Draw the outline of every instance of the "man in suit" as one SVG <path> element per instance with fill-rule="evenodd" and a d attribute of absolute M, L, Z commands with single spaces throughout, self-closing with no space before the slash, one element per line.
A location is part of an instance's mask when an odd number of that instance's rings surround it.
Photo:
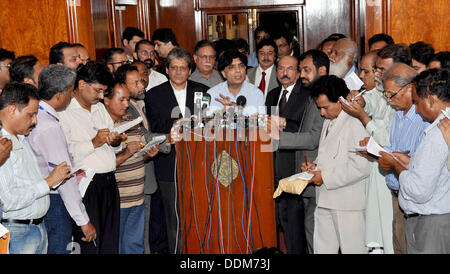
<path fill-rule="evenodd" d="M 306 154 L 308 159 L 315 159 L 317 156 L 317 152 L 323 121 L 319 111 L 313 99 L 309 96 L 305 102 L 305 106 L 298 131 L 292 132 L 286 130 L 281 127 L 279 132 L 271 134 L 273 138 L 279 139 L 278 146 L 278 150 L 291 150 L 295 151 L 295 173 L 301 172 L 300 168 Z M 309 87 L 320 77 L 328 74 L 329 64 L 329 60 L 326 54 L 319 50 L 312 49 L 304 53 L 300 56 L 299 74 L 300 79 L 304 87 Z M 309 184 L 301 195 L 304 203 L 304 222 L 308 254 L 313 254 L 314 213 L 316 206 L 316 200 L 315 187 L 313 184 Z M 282 125 L 286 122 L 285 117 L 278 117 L 272 116 L 270 120 Z"/>
<path fill-rule="evenodd" d="M 174 124 L 180 117 L 189 118 L 194 112 L 194 92 L 206 93 L 208 87 L 202 84 L 188 80 L 189 75 L 191 71 L 192 58 L 187 50 L 180 48 L 174 48 L 167 57 L 167 65 L 166 70 L 169 80 L 162 84 L 151 89 L 144 98 L 150 130 L 154 133 L 168 134 Z M 177 187 L 175 184 L 175 159 L 176 153 L 173 146 L 170 154 L 158 154 L 155 158 L 155 171 L 162 197 L 166 221 L 169 247 L 169 251 L 175 253 L 180 253 L 181 249 L 181 234 L 179 228 L 179 221 L 177 218 L 179 215 L 176 197 L 177 197 Z"/>
<path fill-rule="evenodd" d="M 277 58 L 278 49 L 275 43 L 272 39 L 267 38 L 262 40 L 257 44 L 256 49 L 257 56 L 259 64 L 257 67 L 252 68 L 248 69 L 247 73 L 249 82 L 257 86 L 262 91 L 266 99 L 268 93 L 273 89 L 278 87 L 279 85 L 277 78 L 276 67 L 275 62 Z"/>
<path fill-rule="evenodd" d="M 355 118 L 342 111 L 341 102 L 337 99 L 341 96 L 345 98 L 349 92 L 344 81 L 336 76 L 322 76 L 313 84 L 311 94 L 320 110 L 320 114 L 325 118 L 319 143 L 318 155 L 314 162 L 306 161 L 302 164 L 302 171 L 307 171 L 315 176 L 309 181 L 317 186 L 316 191 L 317 207 L 315 212 L 314 249 L 315 254 L 332 253 L 337 254 L 340 248 L 341 253 L 367 253 L 364 242 L 365 236 L 365 226 L 364 213 L 366 202 L 366 179 L 369 175 L 371 170 L 370 161 L 360 154 L 348 151 L 350 147 L 358 146 L 360 140 L 368 135 L 363 125 Z"/>
<path fill-rule="evenodd" d="M 282 85 L 270 91 L 266 99 L 267 113 L 271 114 L 274 112 L 285 119 L 284 130 L 288 132 L 297 132 L 304 114 L 307 104 L 310 91 L 304 88 L 299 80 L 298 61 L 294 56 L 284 56 L 279 60 L 277 71 L 277 77 Z M 284 237 L 287 251 L 290 254 L 300 254 L 305 253 L 306 246 L 304 224 L 304 204 L 301 196 L 287 193 L 283 193 L 276 201 L 277 222 L 284 233 Z M 278 181 L 295 173 L 295 150 L 277 150 L 274 154 L 275 190 L 278 185 Z"/>

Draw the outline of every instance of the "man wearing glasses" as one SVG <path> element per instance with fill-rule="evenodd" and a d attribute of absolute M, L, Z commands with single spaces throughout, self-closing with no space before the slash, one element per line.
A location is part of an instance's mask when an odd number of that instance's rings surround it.
<path fill-rule="evenodd" d="M 218 72 L 214 68 L 216 62 L 215 58 L 216 54 L 213 43 L 207 40 L 201 40 L 195 45 L 194 61 L 196 65 L 196 68 L 189 78 L 190 80 L 198 82 L 208 86 L 210 88 L 224 81 Z"/>
<path fill-rule="evenodd" d="M 84 235 L 79 227 L 74 228 L 73 233 L 74 241 L 80 245 L 82 254 L 117 254 L 119 245 L 120 209 L 119 195 L 114 173 L 116 169 L 116 154 L 122 150 L 121 143 L 127 137 L 112 131 L 114 124 L 104 105 L 100 101 L 104 96 L 104 92 L 112 86 L 113 77 L 104 64 L 96 61 L 90 61 L 78 71 L 75 86 L 76 93 L 65 110 L 58 113 L 61 126 L 66 137 L 69 152 L 73 158 L 72 166 L 77 166 L 86 171 L 93 169 L 95 174 L 86 190 L 83 201 L 90 220 L 97 232 L 97 239 L 87 242 L 83 241 Z"/>
<path fill-rule="evenodd" d="M 167 63 L 166 71 L 169 81 L 153 88 L 148 92 L 144 99 L 147 118 L 151 132 L 156 133 L 168 134 L 173 126 L 179 118 L 190 118 L 194 111 L 194 92 L 206 93 L 208 87 L 200 83 L 195 82 L 188 79 L 191 70 L 192 58 L 189 52 L 182 48 L 177 47 L 171 50 L 166 59 Z M 180 253 L 182 244 L 179 223 L 177 219 L 179 215 L 176 194 L 177 189 L 174 176 L 176 151 L 174 146 L 169 154 L 161 154 L 154 160 L 155 165 L 156 177 L 161 195 L 167 227 L 167 233 L 169 249 L 169 253 Z"/>
<path fill-rule="evenodd" d="M 102 58 L 103 62 L 111 73 L 114 74 L 118 68 L 122 65 L 129 63 L 129 61 L 124 49 L 120 48 L 110 48 L 103 54 Z"/>
<path fill-rule="evenodd" d="M 15 58 L 14 52 L 6 50 L 2 48 L 0 48 L 0 91 L 3 89 L 6 84 L 10 82 L 10 68 L 11 64 Z"/>
<path fill-rule="evenodd" d="M 163 74 L 153 69 L 156 63 L 156 56 L 157 54 L 155 50 L 155 46 L 153 42 L 144 39 L 138 42 L 135 47 L 135 51 L 133 54 L 134 58 L 144 63 L 148 70 L 148 77 L 146 91 L 149 91 L 150 89 L 167 81 L 167 77 Z"/>
<path fill-rule="evenodd" d="M 388 103 L 396 110 L 392 122 L 390 133 L 390 146 L 385 146 L 385 150 L 389 152 L 401 152 L 406 153 L 410 156 L 413 155 L 424 136 L 424 130 L 430 124 L 424 121 L 420 115 L 416 111 L 416 107 L 413 102 L 412 95 L 414 86 L 411 82 L 417 76 L 417 72 L 411 67 L 403 63 L 399 63 L 392 66 L 383 77 L 384 89 L 383 95 Z M 392 168 L 386 160 L 386 155 L 383 155 L 378 161 L 381 168 L 389 172 L 386 176 L 386 183 L 392 193 L 393 203 L 393 241 L 395 253 L 406 253 L 406 236 L 405 232 L 406 220 L 398 204 L 398 196 L 399 186 L 398 175 L 393 172 Z"/>

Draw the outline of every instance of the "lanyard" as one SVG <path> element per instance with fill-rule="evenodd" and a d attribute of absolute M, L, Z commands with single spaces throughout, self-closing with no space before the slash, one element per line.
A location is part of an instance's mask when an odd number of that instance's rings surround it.
<path fill-rule="evenodd" d="M 39 109 L 40 109 L 44 111 L 49 115 L 55 119 L 56 119 L 57 122 L 59 122 L 59 119 L 54 115 L 48 111 L 40 105 L 39 104 Z"/>

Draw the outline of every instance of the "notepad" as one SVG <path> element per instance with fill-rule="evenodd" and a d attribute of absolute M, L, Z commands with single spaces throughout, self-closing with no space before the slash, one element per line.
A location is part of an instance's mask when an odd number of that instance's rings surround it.
<path fill-rule="evenodd" d="M 7 232 L 8 234 L 9 230 L 1 224 L 0 225 L 0 237 L 3 237 Z"/>
<path fill-rule="evenodd" d="M 382 157 L 381 156 L 379 152 L 384 152 L 389 153 L 381 146 L 375 141 L 373 137 L 370 137 L 369 141 L 367 145 L 368 146 L 355 146 L 355 150 L 358 151 L 366 151 L 371 154 L 378 157 Z"/>
<path fill-rule="evenodd" d="M 121 125 L 113 129 L 112 131 L 117 132 L 120 134 L 125 132 L 129 129 L 137 125 L 143 121 L 142 117 L 139 117 L 127 123 Z"/>
<path fill-rule="evenodd" d="M 87 168 L 85 171 L 86 177 L 83 177 L 79 183 L 78 186 L 79 191 L 81 195 L 81 197 L 84 197 L 86 191 L 95 174 L 95 170 L 91 168 Z"/>
<path fill-rule="evenodd" d="M 9 232 L 7 228 L 0 224 L 0 254 L 8 254 L 9 252 Z M 6 235 L 6 239 L 1 238 L 5 235 Z"/>
<path fill-rule="evenodd" d="M 441 111 L 447 119 L 450 119 L 450 108 L 446 108 L 446 110 L 441 110 Z"/>
<path fill-rule="evenodd" d="M 160 135 L 158 136 L 154 136 L 152 140 L 151 140 L 139 151 L 134 154 L 134 157 L 139 157 L 143 155 L 146 151 L 150 150 L 151 147 L 155 145 L 158 145 L 166 140 L 166 136 L 164 135 Z"/>
<path fill-rule="evenodd" d="M 343 102 L 350 107 L 351 107 L 351 104 L 342 96 L 339 97 L 342 101 Z"/>
<path fill-rule="evenodd" d="M 290 182 L 299 179 L 308 181 L 311 180 L 314 176 L 313 174 L 306 172 L 300 172 L 302 173 L 295 174 L 289 177 L 288 181 Z"/>
<path fill-rule="evenodd" d="M 357 73 L 352 72 L 351 74 L 344 78 L 346 85 L 350 91 L 353 90 L 359 90 L 364 83 L 362 81 L 356 74 Z"/>

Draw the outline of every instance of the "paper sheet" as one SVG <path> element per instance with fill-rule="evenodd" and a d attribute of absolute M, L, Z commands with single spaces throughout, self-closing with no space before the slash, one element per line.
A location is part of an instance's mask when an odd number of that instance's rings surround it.
<path fill-rule="evenodd" d="M 355 72 L 352 72 L 351 74 L 344 78 L 345 84 L 346 82 L 347 87 L 350 91 L 355 90 L 359 90 L 363 84 L 362 80 L 357 76 Z"/>
<path fill-rule="evenodd" d="M 160 135 L 158 136 L 154 136 L 152 140 L 146 144 L 144 148 L 143 148 L 139 151 L 134 154 L 134 157 L 138 157 L 142 155 L 152 147 L 152 146 L 157 145 L 165 141 L 166 140 L 166 136 L 164 135 Z"/>
<path fill-rule="evenodd" d="M 137 125 L 143 121 L 143 118 L 141 117 L 139 117 L 125 124 L 119 126 L 113 129 L 112 131 L 118 132 L 120 134 L 127 131 L 129 129 Z"/>
<path fill-rule="evenodd" d="M 341 99 L 344 103 L 350 107 L 351 107 L 351 105 L 344 97 L 340 96 L 339 99 Z"/>
<path fill-rule="evenodd" d="M 1 224 L 0 223 L 0 254 L 8 254 L 9 252 L 9 233 L 8 229 Z M 8 237 L 5 239 L 1 238 L 1 237 L 5 235 Z"/>
<path fill-rule="evenodd" d="M 446 110 L 441 110 L 444 115 L 447 119 L 450 119 L 450 107 L 447 107 Z"/>
<path fill-rule="evenodd" d="M 299 179 L 308 181 L 310 180 L 315 176 L 312 174 L 307 172 L 303 172 L 301 173 L 295 174 L 287 178 L 289 178 L 288 181 L 290 182 Z"/>
<path fill-rule="evenodd" d="M 369 141 L 367 145 L 367 152 L 378 157 L 380 157 L 382 156 L 378 153 L 380 152 L 384 152 L 389 153 L 375 141 L 373 137 L 370 137 Z"/>
<path fill-rule="evenodd" d="M 81 197 L 84 197 L 86 191 L 95 174 L 95 170 L 91 168 L 85 169 L 86 177 L 83 177 L 79 183 L 78 186 L 79 192 L 80 190 Z"/>
<path fill-rule="evenodd" d="M 0 237 L 4 236 L 5 234 L 9 232 L 9 230 L 1 224 L 0 225 Z"/>

